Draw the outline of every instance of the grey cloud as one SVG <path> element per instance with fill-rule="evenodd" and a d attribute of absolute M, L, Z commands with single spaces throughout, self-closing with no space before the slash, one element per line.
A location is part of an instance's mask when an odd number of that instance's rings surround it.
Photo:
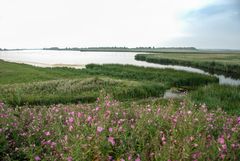
<path fill-rule="evenodd" d="M 187 24 L 183 31 L 189 36 L 177 41 L 177 42 L 185 44 L 190 44 L 193 46 L 201 47 L 230 48 L 240 48 L 239 44 L 240 44 L 240 0 L 218 0 L 216 3 L 206 6 L 197 10 L 193 10 L 189 12 L 183 16 L 183 20 Z"/>
<path fill-rule="evenodd" d="M 236 19 L 236 20 L 240 20 L 240 0 L 235 0 L 221 1 L 219 0 L 218 3 L 206 6 L 197 10 L 193 10 L 184 15 L 183 18 L 188 20 L 201 19 L 207 19 L 212 18 L 218 16 L 223 16 Z"/>

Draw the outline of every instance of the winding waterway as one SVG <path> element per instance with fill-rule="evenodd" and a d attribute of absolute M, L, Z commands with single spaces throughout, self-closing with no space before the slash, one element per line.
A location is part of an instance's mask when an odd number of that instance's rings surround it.
<path fill-rule="evenodd" d="M 126 52 L 91 52 L 69 51 L 64 51 L 42 50 L 22 50 L 20 51 L 0 51 L 0 59 L 10 62 L 22 63 L 42 67 L 63 67 L 84 68 L 88 64 L 92 63 L 97 64 L 127 64 L 139 66 L 159 68 L 169 68 L 177 70 L 181 70 L 190 72 L 210 75 L 210 74 L 199 69 L 195 68 L 182 66 L 172 65 L 164 65 L 151 63 L 140 61 L 135 60 L 135 55 L 138 53 Z M 240 85 L 240 79 L 233 79 L 229 77 L 226 77 L 222 75 L 216 75 L 215 73 L 214 77 L 215 76 L 219 78 L 219 84 Z"/>

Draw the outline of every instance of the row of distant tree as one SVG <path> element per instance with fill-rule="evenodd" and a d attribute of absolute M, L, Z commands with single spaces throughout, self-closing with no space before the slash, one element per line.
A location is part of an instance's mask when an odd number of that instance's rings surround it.
<path fill-rule="evenodd" d="M 139 50 L 198 50 L 194 47 L 138 47 L 134 48 L 122 47 L 96 47 L 80 48 L 75 47 L 73 48 L 67 48 L 69 47 L 64 48 L 53 47 L 49 48 L 44 48 L 44 50 L 67 50 L 82 51 L 86 51 L 90 50 L 88 51 L 97 50 L 95 51 L 102 50 L 100 51 L 105 50 L 128 50 L 132 51 Z"/>
<path fill-rule="evenodd" d="M 168 50 L 198 50 L 194 47 L 138 47 L 134 48 L 122 47 L 96 47 L 80 48 L 76 47 L 70 48 L 69 47 L 63 48 L 55 47 L 52 47 L 48 48 L 43 48 L 43 50 L 65 50 L 82 51 L 131 51 L 129 52 L 134 51 L 153 51 Z M 31 50 L 29 49 L 4 49 L 0 48 L 0 51 L 7 50 Z"/>

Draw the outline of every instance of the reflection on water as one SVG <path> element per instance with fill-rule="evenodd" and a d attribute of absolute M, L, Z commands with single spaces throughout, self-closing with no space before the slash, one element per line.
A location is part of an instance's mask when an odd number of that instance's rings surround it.
<path fill-rule="evenodd" d="M 164 94 L 163 98 L 167 99 L 172 98 L 182 98 L 183 97 L 188 93 L 184 92 L 177 92 L 170 89 L 171 90 L 166 90 Z"/>
<path fill-rule="evenodd" d="M 239 86 L 240 84 L 240 80 L 238 79 L 234 79 L 226 77 L 222 75 L 216 75 L 215 73 L 215 76 L 219 78 L 219 84 L 223 84 L 230 85 Z"/>
<path fill-rule="evenodd" d="M 190 72 L 205 74 L 209 74 L 202 70 L 190 67 L 179 66 L 171 65 L 163 65 L 145 62 L 143 61 L 136 61 L 134 56 L 138 53 L 126 52 L 91 52 L 69 51 L 63 51 L 41 50 L 27 50 L 23 51 L 0 51 L 0 59 L 11 62 L 23 63 L 43 67 L 65 67 L 82 68 L 86 65 L 91 63 L 98 64 L 129 64 L 139 66 L 151 67 L 160 68 L 169 68 L 177 70 L 182 70 Z M 231 78 L 227 78 L 222 75 L 214 75 L 219 78 L 219 84 L 240 85 L 240 80 L 236 80 Z"/>

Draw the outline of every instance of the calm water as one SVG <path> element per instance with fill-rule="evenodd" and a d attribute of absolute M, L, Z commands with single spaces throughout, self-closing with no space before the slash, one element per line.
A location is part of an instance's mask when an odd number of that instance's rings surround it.
<path fill-rule="evenodd" d="M 151 67 L 160 68 L 169 68 L 177 70 L 182 70 L 190 72 L 205 74 L 210 74 L 198 69 L 189 67 L 169 65 L 163 65 L 150 63 L 142 61 L 136 61 L 134 58 L 137 53 L 117 52 L 91 52 L 69 51 L 63 51 L 41 50 L 26 50 L 24 51 L 0 51 L 0 59 L 11 62 L 23 63 L 43 67 L 65 67 L 84 68 L 84 66 L 91 63 L 98 64 L 129 64 L 139 66 Z M 227 78 L 222 75 L 214 75 L 219 78 L 219 83 L 221 84 L 240 85 L 240 80 L 236 80 L 231 78 Z"/>

